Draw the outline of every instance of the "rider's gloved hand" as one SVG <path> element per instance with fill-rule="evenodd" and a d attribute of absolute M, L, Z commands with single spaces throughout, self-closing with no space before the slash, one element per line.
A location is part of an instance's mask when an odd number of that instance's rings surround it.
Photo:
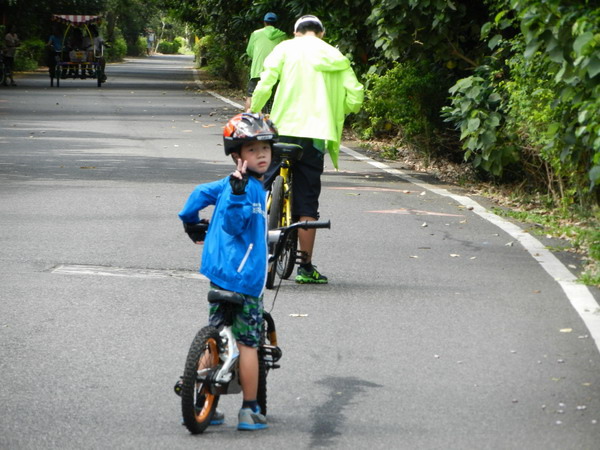
<path fill-rule="evenodd" d="M 199 223 L 196 224 L 186 223 L 183 224 L 184 230 L 190 238 L 194 243 L 204 242 L 209 222 L 205 219 L 201 219 Z"/>
<path fill-rule="evenodd" d="M 248 182 L 249 175 L 246 171 L 247 167 L 247 163 L 245 160 L 242 164 L 242 159 L 238 159 L 238 165 L 237 170 L 230 175 L 230 184 L 232 188 L 232 193 L 235 195 L 241 195 L 245 193 L 245 189 Z"/>

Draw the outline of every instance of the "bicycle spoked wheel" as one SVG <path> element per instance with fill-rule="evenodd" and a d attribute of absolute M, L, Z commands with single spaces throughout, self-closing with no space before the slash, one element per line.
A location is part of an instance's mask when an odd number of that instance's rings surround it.
<path fill-rule="evenodd" d="M 276 269 L 277 273 L 280 277 L 284 279 L 288 279 L 292 273 L 296 262 L 297 246 L 297 232 L 295 231 L 290 233 L 285 244 L 284 250 L 279 257 L 276 262 Z"/>
<path fill-rule="evenodd" d="M 270 205 L 268 215 L 268 229 L 270 230 L 278 228 L 282 226 L 282 211 L 284 198 L 283 177 L 277 176 L 273 182 L 271 187 L 270 200 Z M 277 267 L 278 263 L 276 260 L 271 266 L 267 274 L 266 288 L 271 290 L 274 286 L 275 276 L 277 272 Z"/>
<path fill-rule="evenodd" d="M 196 335 L 189 350 L 182 379 L 181 402 L 184 425 L 193 434 L 202 433 L 209 425 L 218 404 L 219 396 L 211 393 L 209 384 L 199 378 L 217 367 L 219 363 L 219 346 L 220 338 L 218 330 L 213 327 L 204 327 Z"/>

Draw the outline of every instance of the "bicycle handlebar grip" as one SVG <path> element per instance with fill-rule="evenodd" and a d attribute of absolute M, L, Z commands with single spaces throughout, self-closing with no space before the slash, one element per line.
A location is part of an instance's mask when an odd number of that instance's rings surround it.
<path fill-rule="evenodd" d="M 332 221 L 329 220 L 325 221 L 307 221 L 299 222 L 299 227 L 305 229 L 310 229 L 325 228 L 330 229 L 331 227 L 331 222 Z"/>

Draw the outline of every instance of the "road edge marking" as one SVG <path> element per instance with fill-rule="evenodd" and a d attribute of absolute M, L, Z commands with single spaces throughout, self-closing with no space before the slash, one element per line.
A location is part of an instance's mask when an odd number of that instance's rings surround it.
<path fill-rule="evenodd" d="M 392 168 L 385 164 L 374 160 L 342 145 L 341 150 L 346 154 L 358 160 L 363 161 L 385 172 L 403 179 L 413 184 L 438 195 L 450 198 L 468 208 L 481 217 L 499 228 L 521 243 L 527 251 L 562 288 L 572 306 L 586 325 L 599 351 L 600 351 L 600 307 L 588 287 L 577 282 L 577 278 L 538 240 L 526 231 L 516 225 L 489 211 L 470 197 L 454 194 L 445 189 L 442 189 L 421 181 L 401 170 Z"/>

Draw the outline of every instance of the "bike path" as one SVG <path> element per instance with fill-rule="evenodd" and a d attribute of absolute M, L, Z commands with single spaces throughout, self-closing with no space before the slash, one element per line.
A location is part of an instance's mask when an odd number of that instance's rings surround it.
<path fill-rule="evenodd" d="M 222 151 L 221 127 L 237 109 L 194 87 L 190 60 L 180 57 L 155 57 L 108 67 L 109 81 L 98 90 L 89 80 L 69 80 L 50 90 L 48 77 L 39 73 L 19 78 L 16 90 L 3 90 L 0 117 L 0 225 L 2 242 L 0 284 L 0 400 L 4 406 L 0 423 L 0 448 L 188 448 L 200 445 L 234 449 L 248 444 L 272 448 L 593 448 L 599 440 L 598 350 L 588 330 L 569 302 L 561 287 L 514 238 L 452 198 L 434 193 L 344 153 L 338 173 L 328 164 L 323 179 L 322 218 L 332 220 L 332 229 L 318 231 L 315 261 L 332 282 L 326 286 L 300 286 L 284 280 L 276 299 L 273 291 L 266 292 L 265 306 L 273 311 L 283 352 L 282 368 L 269 375 L 269 431 L 251 435 L 235 431 L 239 395 L 221 399 L 226 425 L 209 429 L 203 436 L 191 437 L 180 424 L 178 399 L 172 391 L 194 333 L 206 322 L 206 280 L 196 275 L 201 250 L 183 232 L 176 215 L 194 185 L 228 175 L 234 166 Z"/>

